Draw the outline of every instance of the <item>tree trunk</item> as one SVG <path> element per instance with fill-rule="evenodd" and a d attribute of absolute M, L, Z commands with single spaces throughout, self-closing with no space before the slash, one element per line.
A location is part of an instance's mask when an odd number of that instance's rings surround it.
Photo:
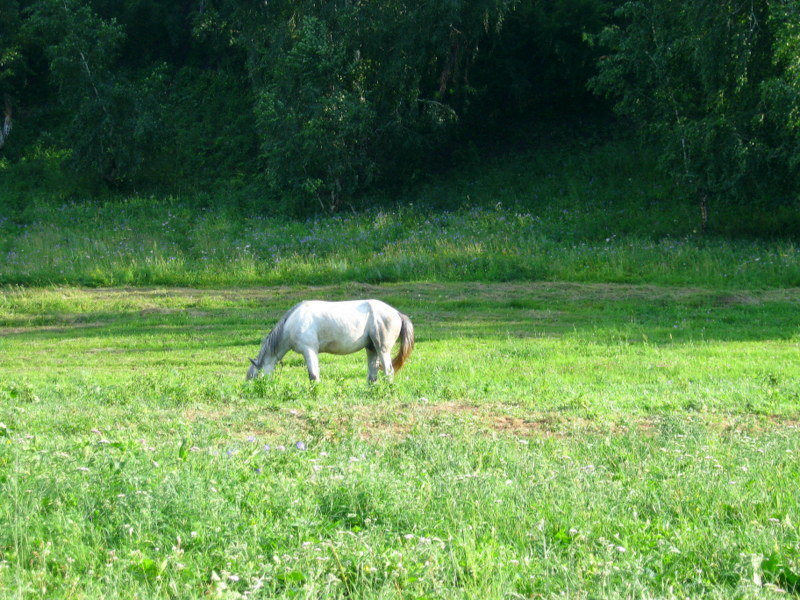
<path fill-rule="evenodd" d="M 2 128 L 0 128 L 0 149 L 4 146 L 5 142 L 9 135 L 13 127 L 12 112 L 12 108 L 10 98 L 6 94 L 5 98 L 4 117 Z"/>
<path fill-rule="evenodd" d="M 708 218 L 708 209 L 707 196 L 704 192 L 700 196 L 700 202 L 699 204 L 701 216 L 701 230 L 704 234 L 707 230 Z"/>

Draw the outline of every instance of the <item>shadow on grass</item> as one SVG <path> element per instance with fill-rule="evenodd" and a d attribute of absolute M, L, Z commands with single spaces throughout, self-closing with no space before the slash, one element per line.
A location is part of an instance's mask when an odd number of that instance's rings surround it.
<path fill-rule="evenodd" d="M 753 293 L 721 293 L 695 289 L 621 285 L 540 283 L 536 284 L 428 284 L 381 286 L 354 284 L 324 288 L 204 291 L 194 290 L 80 290 L 77 312 L 69 312 L 69 301 L 48 300 L 14 303 L 13 293 L 8 296 L 13 307 L 3 315 L 0 336 L 5 345 L 46 345 L 76 341 L 76 352 L 126 349 L 133 352 L 188 351 L 197 348 L 241 349 L 243 355 L 254 352 L 268 331 L 286 310 L 301 298 L 323 298 L 382 297 L 411 316 L 419 343 L 466 339 L 485 340 L 515 338 L 569 338 L 600 343 L 667 344 L 712 341 L 750 341 L 789 340 L 800 334 L 797 306 L 800 294 L 794 290 Z M 186 301 L 184 306 L 159 307 L 158 302 Z M 127 297 L 127 305 L 114 309 L 121 297 Z M 43 296 L 58 294 L 56 290 L 41 290 Z M 202 303 L 212 296 L 214 307 Z"/>

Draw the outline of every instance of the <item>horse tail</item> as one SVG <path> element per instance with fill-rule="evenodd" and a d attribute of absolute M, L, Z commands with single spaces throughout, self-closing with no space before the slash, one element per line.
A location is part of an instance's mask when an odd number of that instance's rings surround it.
<path fill-rule="evenodd" d="M 393 358 L 392 363 L 394 371 L 398 371 L 403 366 L 410 355 L 414 346 L 414 328 L 409 318 L 405 314 L 399 313 L 402 322 L 400 334 L 400 347 L 397 355 Z"/>

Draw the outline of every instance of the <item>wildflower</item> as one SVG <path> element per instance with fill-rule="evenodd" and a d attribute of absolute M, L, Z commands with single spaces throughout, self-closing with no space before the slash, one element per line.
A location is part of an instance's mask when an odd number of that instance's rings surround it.
<path fill-rule="evenodd" d="M 306 446 L 304 442 L 300 441 L 298 441 L 295 443 L 295 447 L 297 450 L 304 451 L 306 450 Z"/>
<path fill-rule="evenodd" d="M 269 444 L 265 444 L 263 447 L 263 452 L 268 452 L 271 450 L 271 446 Z"/>
<path fill-rule="evenodd" d="M 251 435 L 246 438 L 247 443 L 248 442 L 253 443 L 257 441 L 256 437 L 252 435 Z"/>

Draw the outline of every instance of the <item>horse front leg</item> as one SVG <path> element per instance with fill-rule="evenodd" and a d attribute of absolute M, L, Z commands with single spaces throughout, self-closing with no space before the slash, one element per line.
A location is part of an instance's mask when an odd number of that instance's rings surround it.
<path fill-rule="evenodd" d="M 374 383 L 377 379 L 379 368 L 378 357 L 378 353 L 371 349 L 367 349 L 368 381 L 370 383 Z"/>
<path fill-rule="evenodd" d="M 318 354 L 315 350 L 308 348 L 303 353 L 307 367 L 310 381 L 318 381 L 320 377 Z"/>

